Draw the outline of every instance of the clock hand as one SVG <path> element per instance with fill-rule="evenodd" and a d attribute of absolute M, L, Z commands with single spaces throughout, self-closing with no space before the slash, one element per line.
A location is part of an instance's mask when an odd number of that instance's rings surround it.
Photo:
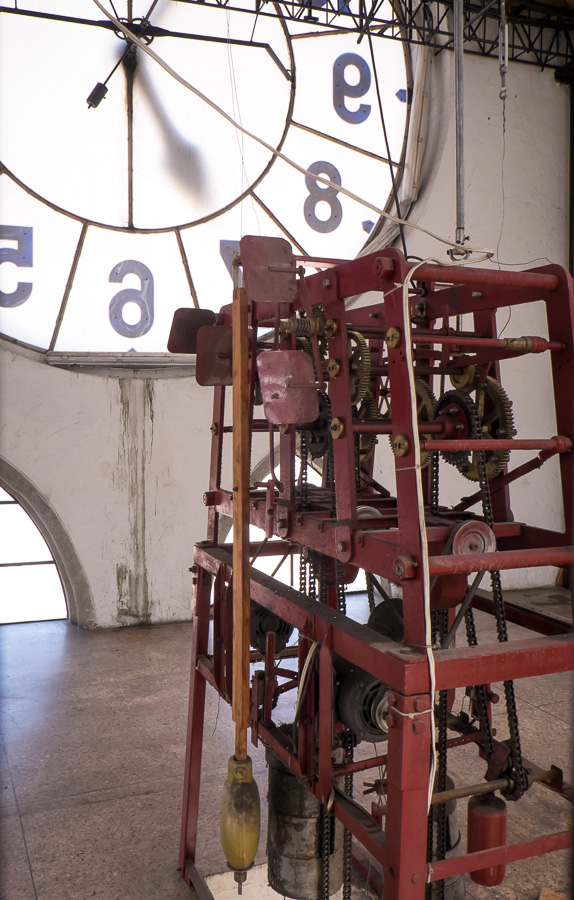
<path fill-rule="evenodd" d="M 96 108 L 104 98 L 108 90 L 106 86 L 111 77 L 132 49 L 135 54 L 136 45 L 128 41 L 127 47 L 103 83 L 99 81 L 87 99 L 87 104 L 89 108 Z M 159 0 L 153 0 L 152 4 L 143 18 L 139 20 L 133 20 L 131 16 L 131 2 L 130 7 L 129 23 L 133 25 L 135 21 L 139 24 L 137 37 L 140 37 L 150 23 L 149 20 Z M 114 5 L 113 0 L 110 1 L 116 19 L 120 19 Z M 149 38 L 149 43 L 153 40 L 153 36 Z M 135 61 L 133 67 L 135 70 Z"/>
<path fill-rule="evenodd" d="M 138 85 L 149 104 L 149 109 L 155 117 L 162 133 L 162 141 L 165 147 L 166 165 L 179 182 L 181 191 L 189 194 L 199 201 L 206 199 L 209 187 L 202 155 L 200 149 L 190 141 L 189 136 L 177 127 L 177 123 L 166 114 L 165 106 L 156 90 L 145 66 L 140 69 L 138 76 Z"/>
<path fill-rule="evenodd" d="M 106 84 L 122 62 L 126 56 L 130 49 L 129 44 L 103 83 L 98 82 L 90 94 L 86 101 L 89 108 L 96 108 L 104 98 L 108 91 Z"/>

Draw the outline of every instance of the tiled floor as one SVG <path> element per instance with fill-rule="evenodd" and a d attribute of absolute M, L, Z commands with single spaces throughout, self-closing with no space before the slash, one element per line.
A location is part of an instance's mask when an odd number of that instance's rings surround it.
<path fill-rule="evenodd" d="M 0 900 L 183 900 L 192 896 L 177 870 L 191 631 L 190 624 L 85 632 L 61 622 L 0 626 L 1 691 L 0 806 Z M 564 768 L 572 781 L 573 687 L 569 675 L 517 682 L 524 754 L 545 768 L 552 762 Z M 228 757 L 233 753 L 233 735 L 228 708 L 210 692 L 206 720 L 201 826 L 200 868 L 205 872 L 223 872 L 224 862 L 219 842 L 218 810 Z M 564 852 L 510 866 L 503 886 L 489 889 L 468 884 L 467 900 L 535 900 L 544 886 L 565 892 L 568 882 L 568 855 Z M 537 786 L 518 804 L 510 804 L 509 837 L 514 841 L 567 827 L 571 813 L 564 800 Z M 451 752 L 450 765 L 456 780 L 481 780 L 484 766 L 466 747 Z M 266 795 L 265 764 L 261 753 L 254 752 L 254 765 L 263 801 Z M 484 633 L 489 633 L 488 617 L 479 615 Z M 463 805 L 459 805 L 459 823 L 464 833 Z M 505 733 L 501 709 L 499 736 Z M 262 841 L 258 862 L 264 861 Z M 363 785 L 356 779 L 357 796 Z"/>

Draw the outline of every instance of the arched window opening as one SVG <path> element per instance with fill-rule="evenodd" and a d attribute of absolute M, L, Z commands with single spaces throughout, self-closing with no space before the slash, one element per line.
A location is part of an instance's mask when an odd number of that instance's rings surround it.
<path fill-rule="evenodd" d="M 37 527 L 22 506 L 6 491 L 0 488 L 0 531 L 2 538 L 0 545 L 0 624 L 50 620 L 67 618 L 67 607 L 64 593 L 56 564 L 47 544 Z"/>

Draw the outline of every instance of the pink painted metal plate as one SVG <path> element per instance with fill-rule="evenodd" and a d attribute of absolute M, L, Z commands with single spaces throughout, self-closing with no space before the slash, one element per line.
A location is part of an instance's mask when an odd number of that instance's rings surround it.
<path fill-rule="evenodd" d="M 313 422 L 318 418 L 319 412 L 318 396 L 312 360 L 305 352 L 296 350 L 287 351 L 265 351 L 259 354 L 257 362 L 265 415 L 272 424 L 292 424 Z"/>
<path fill-rule="evenodd" d="M 232 326 L 216 326 L 215 325 L 202 327 L 197 334 L 196 382 L 202 386 L 232 386 Z"/>
<path fill-rule="evenodd" d="M 167 346 L 168 351 L 174 353 L 197 353 L 197 338 L 198 332 L 202 327 L 214 325 L 217 317 L 213 311 L 191 308 L 178 308 L 174 314 Z"/>
<path fill-rule="evenodd" d="M 281 238 L 250 236 L 244 236 L 240 241 L 240 251 L 245 287 L 250 301 L 263 302 L 287 303 L 293 301 L 297 296 L 296 268 L 291 246 L 287 241 Z"/>

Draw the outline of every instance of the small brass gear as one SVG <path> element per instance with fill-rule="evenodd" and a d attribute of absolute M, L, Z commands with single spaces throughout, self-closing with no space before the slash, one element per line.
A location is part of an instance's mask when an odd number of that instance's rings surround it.
<path fill-rule="evenodd" d="M 475 365 L 471 365 L 461 370 L 459 374 L 453 375 L 450 376 L 450 381 L 454 389 L 461 390 L 468 392 L 473 392 L 477 386 L 480 373 Z"/>
<path fill-rule="evenodd" d="M 368 344 L 363 335 L 355 331 L 347 331 L 349 363 L 349 374 L 350 380 L 351 402 L 354 405 L 362 401 L 369 389 L 371 373 L 371 359 Z"/>
<path fill-rule="evenodd" d="M 354 413 L 353 419 L 359 420 L 380 418 L 372 393 L 368 390 Z M 371 459 L 375 449 L 378 437 L 374 434 L 361 434 L 359 440 L 359 457 L 361 462 L 365 462 Z"/>
<path fill-rule="evenodd" d="M 418 422 L 428 422 L 433 420 L 437 401 L 435 396 L 426 381 L 419 377 L 415 377 L 415 388 L 417 399 Z M 421 467 L 423 468 L 427 466 L 430 460 L 430 451 L 421 451 Z M 392 418 L 391 404 L 389 400 L 387 408 L 381 418 Z M 421 434 L 426 440 L 430 439 L 433 435 L 425 434 Z M 389 438 L 391 445 L 393 445 L 393 437 L 391 434 Z"/>
<path fill-rule="evenodd" d="M 510 439 L 516 434 L 513 417 L 512 404 L 500 383 L 492 377 L 487 377 L 483 388 L 479 385 L 476 391 L 476 403 L 482 436 L 486 438 L 503 439 Z M 489 481 L 502 472 L 509 460 L 510 450 L 492 450 L 486 452 L 486 473 Z M 475 482 L 479 480 L 478 465 L 476 455 L 468 453 L 456 463 L 458 470 L 468 479 Z"/>

